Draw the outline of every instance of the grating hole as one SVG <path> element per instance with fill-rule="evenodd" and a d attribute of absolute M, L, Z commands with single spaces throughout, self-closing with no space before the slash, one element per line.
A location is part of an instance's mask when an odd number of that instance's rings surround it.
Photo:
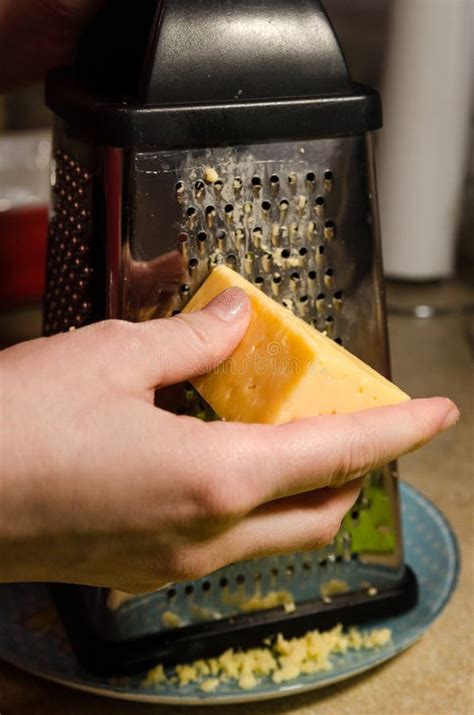
<path fill-rule="evenodd" d="M 167 596 L 168 600 L 171 600 L 175 598 L 177 593 L 176 590 L 177 589 L 171 588 L 167 590 Z"/>
<path fill-rule="evenodd" d="M 343 296 L 343 291 L 339 290 L 334 293 L 334 298 L 337 300 L 342 300 Z"/>
<path fill-rule="evenodd" d="M 308 172 L 306 176 L 306 179 L 308 183 L 313 183 L 316 181 L 316 177 L 314 172 Z"/>
<path fill-rule="evenodd" d="M 289 258 L 291 254 L 289 249 L 283 249 L 281 252 L 281 254 L 282 258 L 287 259 Z"/>
<path fill-rule="evenodd" d="M 198 259 L 194 258 L 191 258 L 189 262 L 189 268 L 194 269 L 198 266 L 199 262 Z"/>
<path fill-rule="evenodd" d="M 334 323 L 334 318 L 331 316 L 329 316 L 327 317 L 325 322 L 328 323 Z"/>
<path fill-rule="evenodd" d="M 197 236 L 197 240 L 203 242 L 207 240 L 207 234 L 204 232 L 199 232 Z"/>
<path fill-rule="evenodd" d="M 295 281 L 299 281 L 300 279 L 300 274 L 297 272 L 293 272 L 291 275 L 291 280 Z"/>
<path fill-rule="evenodd" d="M 255 279 L 255 284 L 258 285 L 262 285 L 264 282 L 264 278 L 261 276 L 257 276 Z"/>
<path fill-rule="evenodd" d="M 262 209 L 265 211 L 270 211 L 271 207 L 271 203 L 268 201 L 263 201 L 262 204 Z"/>
<path fill-rule="evenodd" d="M 325 273 L 326 276 L 329 277 L 333 277 L 334 275 L 334 270 L 332 269 L 327 269 Z"/>
<path fill-rule="evenodd" d="M 324 174 L 324 179 L 328 181 L 334 180 L 333 179 L 333 172 L 329 170 L 326 170 Z"/>
<path fill-rule="evenodd" d="M 199 180 L 195 182 L 195 190 L 198 192 L 203 191 L 205 187 L 204 183 L 200 180 Z"/>
<path fill-rule="evenodd" d="M 185 588 L 185 594 L 189 596 L 190 595 L 192 595 L 194 591 L 194 587 L 191 585 L 187 585 Z"/>
<path fill-rule="evenodd" d="M 358 561 L 359 559 L 359 554 L 357 552 L 353 552 L 351 555 L 352 562 L 353 561 Z"/>
<path fill-rule="evenodd" d="M 354 510 L 351 512 L 351 516 L 354 520 L 358 519 L 359 515 L 359 511 L 358 510 Z"/>
<path fill-rule="evenodd" d="M 277 577 L 279 573 L 279 572 L 278 568 L 274 567 L 272 568 L 271 569 L 271 575 L 275 577 Z"/>
<path fill-rule="evenodd" d="M 343 341 L 342 338 L 338 337 L 336 337 L 334 342 L 335 342 L 340 345 L 342 346 L 343 345 Z"/>
<path fill-rule="evenodd" d="M 282 280 L 282 276 L 279 274 L 275 274 L 273 277 L 273 283 L 278 284 L 280 284 Z"/>
<path fill-rule="evenodd" d="M 307 295 L 304 295 L 299 298 L 301 304 L 305 304 L 307 303 L 309 299 Z"/>
<path fill-rule="evenodd" d="M 221 577 L 219 584 L 221 588 L 226 588 L 228 585 L 228 579 L 224 577 L 222 579 Z"/>
<path fill-rule="evenodd" d="M 320 293 L 319 295 L 318 293 L 317 300 L 325 300 L 326 297 L 324 293 Z"/>
<path fill-rule="evenodd" d="M 180 287 L 180 292 L 184 295 L 188 294 L 190 291 L 190 286 L 186 284 L 185 284 Z"/>
<path fill-rule="evenodd" d="M 219 230 L 216 234 L 216 239 L 221 241 L 225 240 L 226 236 L 226 232 L 223 230 Z"/>
<path fill-rule="evenodd" d="M 206 207 L 205 211 L 208 215 L 215 211 L 215 207 L 211 205 L 210 205 Z"/>
<path fill-rule="evenodd" d="M 191 206 L 191 207 L 188 208 L 186 212 L 188 217 L 191 217 L 195 215 L 196 213 L 196 208 Z"/>
<path fill-rule="evenodd" d="M 330 220 L 326 220 L 328 221 L 325 221 L 325 227 L 329 229 L 333 229 L 335 228 L 335 224 L 334 221 Z"/>
<path fill-rule="evenodd" d="M 277 185 L 280 181 L 279 176 L 275 174 L 273 174 L 270 178 L 270 183 L 273 185 Z"/>
<path fill-rule="evenodd" d="M 313 281 L 314 280 L 316 280 L 317 276 L 317 275 L 316 271 L 312 270 L 308 273 L 308 278 Z"/>
<path fill-rule="evenodd" d="M 305 257 L 307 255 L 308 251 L 306 247 L 303 247 L 299 249 L 299 254 L 301 257 Z"/>
<path fill-rule="evenodd" d="M 320 196 L 318 196 L 315 201 L 315 204 L 318 206 L 324 206 L 325 202 L 325 201 L 324 197 Z"/>
<path fill-rule="evenodd" d="M 318 248 L 318 252 L 321 256 L 322 255 L 325 253 L 325 247 L 323 246 L 319 246 Z"/>
<path fill-rule="evenodd" d="M 226 206 L 224 208 L 225 213 L 228 214 L 232 213 L 234 209 L 233 205 L 231 204 L 226 204 Z"/>
<path fill-rule="evenodd" d="M 295 570 L 294 566 L 290 564 L 290 565 L 287 566 L 285 570 L 286 575 L 290 577 L 293 576 Z"/>
<path fill-rule="evenodd" d="M 208 581 L 204 581 L 202 584 L 202 591 L 205 592 L 209 592 L 211 589 L 211 583 Z"/>
<path fill-rule="evenodd" d="M 302 565 L 303 570 L 306 571 L 310 571 L 312 566 L 311 562 L 307 561 L 304 561 Z"/>
<path fill-rule="evenodd" d="M 240 585 L 245 583 L 245 575 L 243 574 L 238 574 L 236 578 L 236 583 Z"/>
<path fill-rule="evenodd" d="M 256 187 L 261 186 L 262 182 L 261 183 L 261 179 L 259 176 L 255 175 L 252 179 L 251 182 L 254 187 Z"/>
<path fill-rule="evenodd" d="M 286 199 L 282 199 L 280 202 L 280 208 L 285 210 L 289 208 L 289 201 Z"/>
<path fill-rule="evenodd" d="M 319 561 L 319 565 L 321 568 L 325 568 L 326 567 L 328 563 L 327 559 L 323 559 Z"/>

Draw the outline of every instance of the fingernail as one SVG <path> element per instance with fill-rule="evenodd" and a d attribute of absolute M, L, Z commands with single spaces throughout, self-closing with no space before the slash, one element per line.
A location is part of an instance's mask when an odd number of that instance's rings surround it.
<path fill-rule="evenodd" d="M 238 319 L 248 312 L 249 308 L 249 300 L 245 292 L 241 288 L 233 287 L 225 290 L 213 299 L 205 308 L 206 311 L 210 311 L 222 320 L 228 322 L 234 321 Z"/>
<path fill-rule="evenodd" d="M 450 405 L 447 412 L 445 417 L 441 425 L 441 429 L 444 431 L 454 426 L 459 420 L 460 416 L 460 412 L 456 405 L 450 401 Z"/>

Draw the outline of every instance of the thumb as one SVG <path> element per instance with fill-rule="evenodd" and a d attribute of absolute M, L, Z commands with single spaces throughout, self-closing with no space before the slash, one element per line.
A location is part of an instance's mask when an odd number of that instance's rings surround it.
<path fill-rule="evenodd" d="M 203 309 L 189 314 L 181 314 L 169 319 L 150 321 L 137 325 L 138 337 L 147 357 L 147 373 L 143 377 L 148 388 L 153 388 L 174 384 L 211 371 L 232 354 L 244 335 L 249 323 L 251 312 L 250 302 L 244 291 L 239 288 L 229 288 L 217 296 Z"/>

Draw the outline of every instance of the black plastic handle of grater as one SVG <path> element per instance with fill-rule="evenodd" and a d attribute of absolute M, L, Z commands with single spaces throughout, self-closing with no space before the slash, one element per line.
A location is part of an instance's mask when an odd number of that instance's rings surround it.
<path fill-rule="evenodd" d="M 118 97 L 133 96 L 145 105 L 159 105 L 297 98 L 349 94 L 352 87 L 347 66 L 340 46 L 327 16 L 318 0 L 176 0 L 142 0 L 134 4 L 109 0 L 84 34 L 79 52 L 78 69 L 84 81 L 107 95 L 114 94 Z"/>

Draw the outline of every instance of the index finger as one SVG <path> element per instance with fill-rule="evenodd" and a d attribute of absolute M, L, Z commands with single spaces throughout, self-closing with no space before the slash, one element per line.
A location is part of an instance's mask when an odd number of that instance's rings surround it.
<path fill-rule="evenodd" d="M 355 413 L 316 417 L 276 426 L 234 423 L 211 423 L 207 425 L 212 446 L 213 465 L 221 473 L 224 484 L 233 491 L 237 485 L 239 493 L 239 501 L 244 500 L 246 509 L 252 509 L 261 504 L 283 497 L 329 486 L 341 485 L 424 445 L 439 433 L 454 425 L 460 417 L 457 407 L 448 398 L 415 399 L 393 406 L 375 408 Z"/>

